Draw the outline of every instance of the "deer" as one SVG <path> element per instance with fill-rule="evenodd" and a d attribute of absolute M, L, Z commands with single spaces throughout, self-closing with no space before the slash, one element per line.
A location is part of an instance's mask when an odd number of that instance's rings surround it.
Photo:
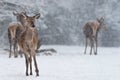
<path fill-rule="evenodd" d="M 24 25 L 23 27 L 24 23 L 24 19 L 22 14 L 21 16 L 21 13 L 26 14 L 26 12 L 24 11 L 20 13 L 19 14 L 18 11 L 12 13 L 14 14 L 12 15 L 16 16 L 17 22 L 14 22 L 13 24 L 13 22 L 8 25 L 8 37 L 10 46 L 9 57 L 10 59 L 11 57 L 12 50 L 11 50 L 13 46 L 13 49 L 14 53 L 13 51 L 14 55 L 15 58 L 18 57 L 18 52 L 17 39 L 18 38 L 21 31 L 24 30 Z M 21 56 L 22 58 L 22 53 Z"/>
<path fill-rule="evenodd" d="M 39 18 L 40 17 L 40 13 L 38 14 L 37 14 L 34 16 L 28 16 L 24 14 L 21 14 L 24 16 L 25 22 L 24 21 L 25 26 L 24 24 L 25 27 L 24 32 L 23 30 L 18 39 L 18 45 L 20 49 L 24 54 L 26 66 L 26 76 L 29 76 L 28 71 L 29 65 L 30 67 L 30 75 L 34 74 L 32 72 L 32 58 L 34 60 L 34 64 L 35 68 L 36 76 L 39 76 L 39 70 L 37 65 L 36 56 L 36 50 L 38 46 L 38 36 L 37 29 L 35 27 L 35 20 Z"/>
<path fill-rule="evenodd" d="M 85 37 L 85 49 L 84 54 L 86 54 L 87 47 L 88 43 L 88 38 L 90 41 L 91 48 L 90 51 L 90 56 L 92 54 L 92 50 L 94 50 L 94 55 L 97 55 L 98 39 L 97 40 L 98 35 L 98 31 L 99 32 L 101 28 L 106 29 L 105 26 L 104 21 L 104 17 L 101 17 L 99 20 L 98 17 L 96 21 L 87 22 L 84 26 L 83 28 L 83 32 Z"/>

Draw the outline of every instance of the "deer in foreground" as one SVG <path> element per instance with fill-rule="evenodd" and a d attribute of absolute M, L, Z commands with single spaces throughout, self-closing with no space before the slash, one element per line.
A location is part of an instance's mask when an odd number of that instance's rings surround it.
<path fill-rule="evenodd" d="M 9 24 L 8 29 L 8 37 L 10 46 L 9 59 L 11 56 L 12 50 L 11 50 L 13 46 L 13 52 L 14 50 L 13 54 L 14 52 L 14 57 L 17 57 L 18 56 L 18 52 L 17 39 L 18 38 L 21 31 L 24 30 L 23 24 L 24 26 L 23 21 L 24 23 L 24 18 L 22 14 L 22 13 L 25 14 L 27 13 L 24 11 L 20 13 L 17 12 L 17 11 L 12 13 L 14 14 L 12 15 L 16 16 L 17 20 L 17 22 L 14 22 L 13 24 L 13 22 Z M 22 53 L 21 56 L 22 58 Z"/>
<path fill-rule="evenodd" d="M 39 76 L 39 72 L 36 60 L 36 51 L 38 43 L 38 36 L 37 29 L 35 27 L 35 20 L 39 18 L 40 16 L 40 14 L 36 14 L 36 15 L 31 17 L 24 14 L 21 14 L 24 16 L 25 22 L 23 23 L 25 23 L 24 27 L 25 25 L 25 30 L 21 33 L 18 39 L 18 44 L 20 49 L 24 54 L 26 62 L 26 76 L 30 75 L 28 74 L 28 69 L 30 65 L 30 74 L 31 76 L 32 74 L 32 57 L 34 61 L 35 70 L 36 74 L 36 76 Z"/>
<path fill-rule="evenodd" d="M 97 41 L 97 39 L 99 30 L 102 28 L 105 28 L 104 23 L 104 19 L 102 16 L 99 20 L 98 18 L 97 21 L 89 22 L 87 22 L 83 28 L 83 30 L 85 37 L 85 49 L 84 54 L 86 54 L 87 47 L 88 43 L 88 38 L 90 41 L 91 48 L 90 51 L 90 56 L 92 53 L 92 48 L 94 50 L 94 54 L 97 55 L 98 39 Z"/>

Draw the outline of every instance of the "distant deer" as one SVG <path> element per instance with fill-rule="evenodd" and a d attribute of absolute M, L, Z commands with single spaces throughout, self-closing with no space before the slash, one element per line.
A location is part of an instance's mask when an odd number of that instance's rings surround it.
<path fill-rule="evenodd" d="M 94 54 L 97 55 L 98 39 L 97 41 L 97 39 L 99 30 L 102 28 L 105 28 L 104 23 L 104 19 L 102 16 L 101 18 L 96 20 L 96 21 L 91 22 L 87 22 L 83 28 L 83 30 L 85 37 L 85 44 L 86 42 L 84 54 L 86 54 L 86 51 L 88 43 L 88 38 L 90 41 L 91 45 L 90 56 L 92 53 L 92 48 L 94 50 Z"/>
<path fill-rule="evenodd" d="M 17 12 L 17 11 L 12 13 L 14 14 L 12 15 L 16 16 L 17 20 L 17 22 L 14 22 L 13 24 L 13 22 L 9 24 L 8 29 L 8 37 L 10 46 L 9 59 L 11 56 L 12 51 L 11 50 L 11 49 L 13 45 L 14 57 L 16 57 L 18 56 L 18 52 L 17 39 L 18 38 L 21 31 L 24 30 L 23 24 L 24 26 L 23 22 L 24 24 L 24 19 L 22 14 L 21 16 L 21 13 L 26 14 L 26 12 L 24 11 L 20 13 Z M 22 55 L 21 56 L 22 58 Z"/>
<path fill-rule="evenodd" d="M 33 57 L 35 68 L 36 76 L 39 76 L 39 72 L 36 60 L 36 52 L 38 45 L 38 36 L 37 29 L 35 27 L 35 19 L 38 19 L 40 16 L 40 14 L 36 14 L 36 15 L 31 17 L 24 14 L 21 14 L 24 16 L 25 22 L 24 21 L 25 25 L 25 29 L 20 35 L 18 39 L 18 44 L 20 48 L 20 49 L 24 54 L 26 62 L 26 76 L 30 75 L 28 74 L 28 72 L 29 64 L 30 66 L 30 74 L 31 76 L 32 74 L 32 59 Z"/>

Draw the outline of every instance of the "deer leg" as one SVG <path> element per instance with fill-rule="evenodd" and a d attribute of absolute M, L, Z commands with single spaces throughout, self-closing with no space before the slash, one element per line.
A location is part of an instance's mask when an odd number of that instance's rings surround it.
<path fill-rule="evenodd" d="M 10 47 L 9 58 L 11 58 L 11 49 L 12 45 L 11 41 L 11 37 L 9 29 L 8 30 L 8 35 Z"/>
<path fill-rule="evenodd" d="M 39 38 L 37 46 L 37 50 L 36 51 L 40 48 L 42 44 L 41 43 L 42 40 L 40 39 Z"/>
<path fill-rule="evenodd" d="M 23 57 L 22 53 L 23 54 L 21 50 L 19 50 L 20 57 L 22 58 Z"/>
<path fill-rule="evenodd" d="M 27 54 L 25 52 L 25 56 L 26 64 L 26 76 L 29 76 L 28 71 L 29 63 L 29 59 Z"/>
<path fill-rule="evenodd" d="M 36 59 L 36 55 L 33 56 L 35 68 L 36 76 L 39 76 L 39 71 L 37 65 Z"/>
<path fill-rule="evenodd" d="M 16 54 L 18 58 L 18 53 L 19 55 L 18 50 L 18 45 L 16 41 Z"/>
<path fill-rule="evenodd" d="M 31 54 L 29 59 L 30 63 L 30 75 L 32 75 L 32 59 Z"/>
<path fill-rule="evenodd" d="M 85 49 L 84 54 L 86 54 L 87 47 L 88 41 L 87 40 L 87 36 L 85 39 L 86 43 L 85 41 Z"/>
<path fill-rule="evenodd" d="M 91 38 L 90 42 L 91 44 L 90 55 L 92 55 L 92 51 L 93 45 L 93 40 Z"/>
<path fill-rule="evenodd" d="M 11 44 L 11 39 L 10 41 L 10 49 L 9 58 L 11 58 L 11 49 L 12 45 Z"/>
<path fill-rule="evenodd" d="M 17 48 L 16 42 L 17 43 L 16 39 L 14 37 L 14 47 L 13 45 L 14 49 L 14 56 L 15 58 L 18 57 L 16 50 Z"/>
<path fill-rule="evenodd" d="M 97 37 L 95 41 L 96 43 L 95 42 L 96 46 L 95 45 L 96 49 L 95 55 L 97 55 L 97 51 L 98 43 Z"/>
<path fill-rule="evenodd" d="M 96 52 L 96 42 L 94 38 L 93 40 L 93 45 L 94 55 Z"/>

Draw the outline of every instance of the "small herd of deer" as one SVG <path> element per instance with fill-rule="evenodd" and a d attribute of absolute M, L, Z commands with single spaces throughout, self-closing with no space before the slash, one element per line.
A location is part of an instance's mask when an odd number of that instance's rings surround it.
<path fill-rule="evenodd" d="M 40 17 L 40 13 L 39 13 L 34 16 L 29 16 L 27 15 L 25 10 L 23 10 L 23 11 L 19 13 L 18 11 L 13 12 L 13 15 L 16 16 L 17 22 L 13 22 L 9 24 L 8 29 L 8 37 L 10 45 L 9 59 L 11 56 L 11 52 L 12 54 L 11 50 L 13 46 L 14 56 L 15 57 L 19 56 L 18 55 L 18 46 L 20 50 L 23 54 L 24 54 L 26 63 L 26 76 L 30 75 L 29 74 L 28 73 L 28 68 L 30 65 L 30 74 L 31 76 L 32 74 L 32 58 L 34 61 L 36 76 L 39 76 L 39 71 L 37 66 L 36 57 L 36 51 L 38 48 L 39 41 L 38 38 L 38 32 L 36 27 L 35 26 L 35 20 L 39 18 Z M 91 53 L 92 55 L 92 49 L 94 49 L 94 54 L 97 55 L 97 40 L 98 30 L 99 32 L 100 28 L 104 28 L 104 19 L 103 17 L 99 19 L 98 19 L 95 21 L 86 23 L 84 27 L 83 26 L 83 31 L 86 39 L 86 43 L 85 50 L 84 54 L 86 54 L 87 44 L 88 43 L 87 41 L 89 38 L 91 45 L 90 55 Z M 21 55 L 22 57 L 22 54 Z"/>
<path fill-rule="evenodd" d="M 36 75 L 37 76 L 39 76 L 39 71 L 37 66 L 36 57 L 36 52 L 38 45 L 39 40 L 38 39 L 38 32 L 36 27 L 35 26 L 35 20 L 39 18 L 40 17 L 40 13 L 39 13 L 34 16 L 28 16 L 25 11 L 24 11 L 20 13 L 16 12 L 18 11 L 12 13 L 16 16 L 17 20 L 18 21 L 14 23 L 10 23 L 8 29 L 8 35 L 10 46 L 10 52 L 9 57 L 11 57 L 11 48 L 13 44 L 14 52 L 14 56 L 17 57 L 18 49 L 17 50 L 18 46 L 20 49 L 24 54 L 26 62 L 26 76 L 30 75 L 28 74 L 28 68 L 30 64 L 30 74 L 31 76 L 32 74 L 32 59 L 33 57 L 35 67 Z"/>

